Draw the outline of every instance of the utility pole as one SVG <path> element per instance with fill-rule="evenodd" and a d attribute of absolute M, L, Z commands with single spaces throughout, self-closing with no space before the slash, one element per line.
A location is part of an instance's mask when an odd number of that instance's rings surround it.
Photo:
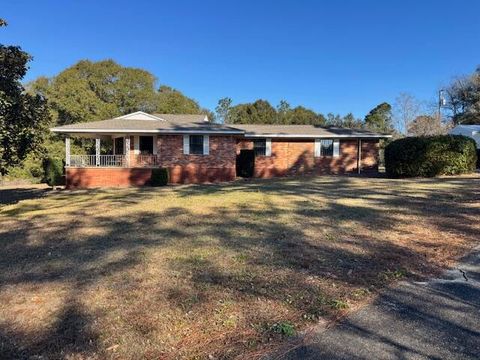
<path fill-rule="evenodd" d="M 441 107 L 446 105 L 446 101 L 444 95 L 444 89 L 440 89 L 438 93 L 438 115 L 437 113 L 438 121 L 439 126 L 441 123 Z"/>

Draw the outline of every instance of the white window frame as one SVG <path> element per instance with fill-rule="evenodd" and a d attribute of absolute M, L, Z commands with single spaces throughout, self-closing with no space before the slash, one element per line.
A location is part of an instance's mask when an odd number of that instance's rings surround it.
<path fill-rule="evenodd" d="M 209 141 L 209 135 L 195 134 L 195 136 L 202 136 L 203 140 L 203 153 L 201 154 L 190 154 L 190 136 L 192 135 L 184 135 L 183 138 L 183 151 L 184 155 L 198 155 L 200 156 L 209 155 L 209 148 L 210 150 Z"/>
<path fill-rule="evenodd" d="M 272 143 L 271 138 L 267 138 L 266 141 L 266 151 L 265 156 L 271 156 L 272 152 Z"/>
<path fill-rule="evenodd" d="M 254 142 L 257 141 L 265 141 L 265 153 L 261 155 L 257 155 L 259 156 L 263 156 L 270 157 L 272 153 L 272 143 L 271 138 L 263 138 L 265 139 L 260 138 L 259 139 L 255 139 Z M 255 144 L 254 146 L 254 152 L 255 150 Z"/>
<path fill-rule="evenodd" d="M 333 150 L 331 158 L 332 157 L 339 157 L 340 155 L 340 143 L 339 139 L 323 139 L 317 138 L 316 140 L 315 138 L 314 156 L 317 157 L 331 157 L 328 155 L 324 155 L 321 153 L 322 147 L 322 141 L 329 140 L 333 141 Z"/>
<path fill-rule="evenodd" d="M 334 139 L 333 142 L 333 157 L 339 157 L 340 155 L 340 143 L 339 139 Z"/>

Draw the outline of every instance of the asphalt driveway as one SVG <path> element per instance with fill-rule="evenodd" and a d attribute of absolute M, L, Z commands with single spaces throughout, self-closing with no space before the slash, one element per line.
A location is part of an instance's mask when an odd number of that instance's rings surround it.
<path fill-rule="evenodd" d="M 333 328 L 318 332 L 306 343 L 287 354 L 284 358 L 289 360 L 300 359 L 478 359 L 480 355 L 480 247 L 458 264 L 456 268 L 448 271 L 441 278 L 422 283 L 404 283 L 385 292 L 376 302 L 347 318 Z"/>

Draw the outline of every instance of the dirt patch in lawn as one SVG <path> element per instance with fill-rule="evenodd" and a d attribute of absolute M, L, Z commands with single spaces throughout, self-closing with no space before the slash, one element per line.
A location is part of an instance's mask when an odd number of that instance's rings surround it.
<path fill-rule="evenodd" d="M 41 192 L 43 197 L 0 203 L 0 358 L 28 358 L 32 356 L 74 359 L 94 358 L 129 359 L 148 358 L 155 359 L 206 358 L 223 359 L 254 357 L 270 349 L 284 339 L 321 320 L 332 319 L 374 296 L 379 289 L 399 279 L 410 277 L 419 278 L 436 273 L 474 246 L 480 234 L 480 176 L 467 176 L 420 180 L 398 180 L 339 177 L 299 178 L 214 185 L 110 190 Z"/>

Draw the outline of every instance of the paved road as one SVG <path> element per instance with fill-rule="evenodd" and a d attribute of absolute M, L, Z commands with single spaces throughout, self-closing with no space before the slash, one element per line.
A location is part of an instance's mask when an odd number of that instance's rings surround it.
<path fill-rule="evenodd" d="M 456 268 L 445 273 L 441 279 L 436 279 L 423 283 L 403 283 L 385 293 L 373 304 L 352 315 L 333 328 L 318 333 L 306 344 L 289 353 L 285 358 L 289 360 L 304 359 L 436 359 L 480 359 L 480 249 L 477 250 L 461 262 Z"/>

